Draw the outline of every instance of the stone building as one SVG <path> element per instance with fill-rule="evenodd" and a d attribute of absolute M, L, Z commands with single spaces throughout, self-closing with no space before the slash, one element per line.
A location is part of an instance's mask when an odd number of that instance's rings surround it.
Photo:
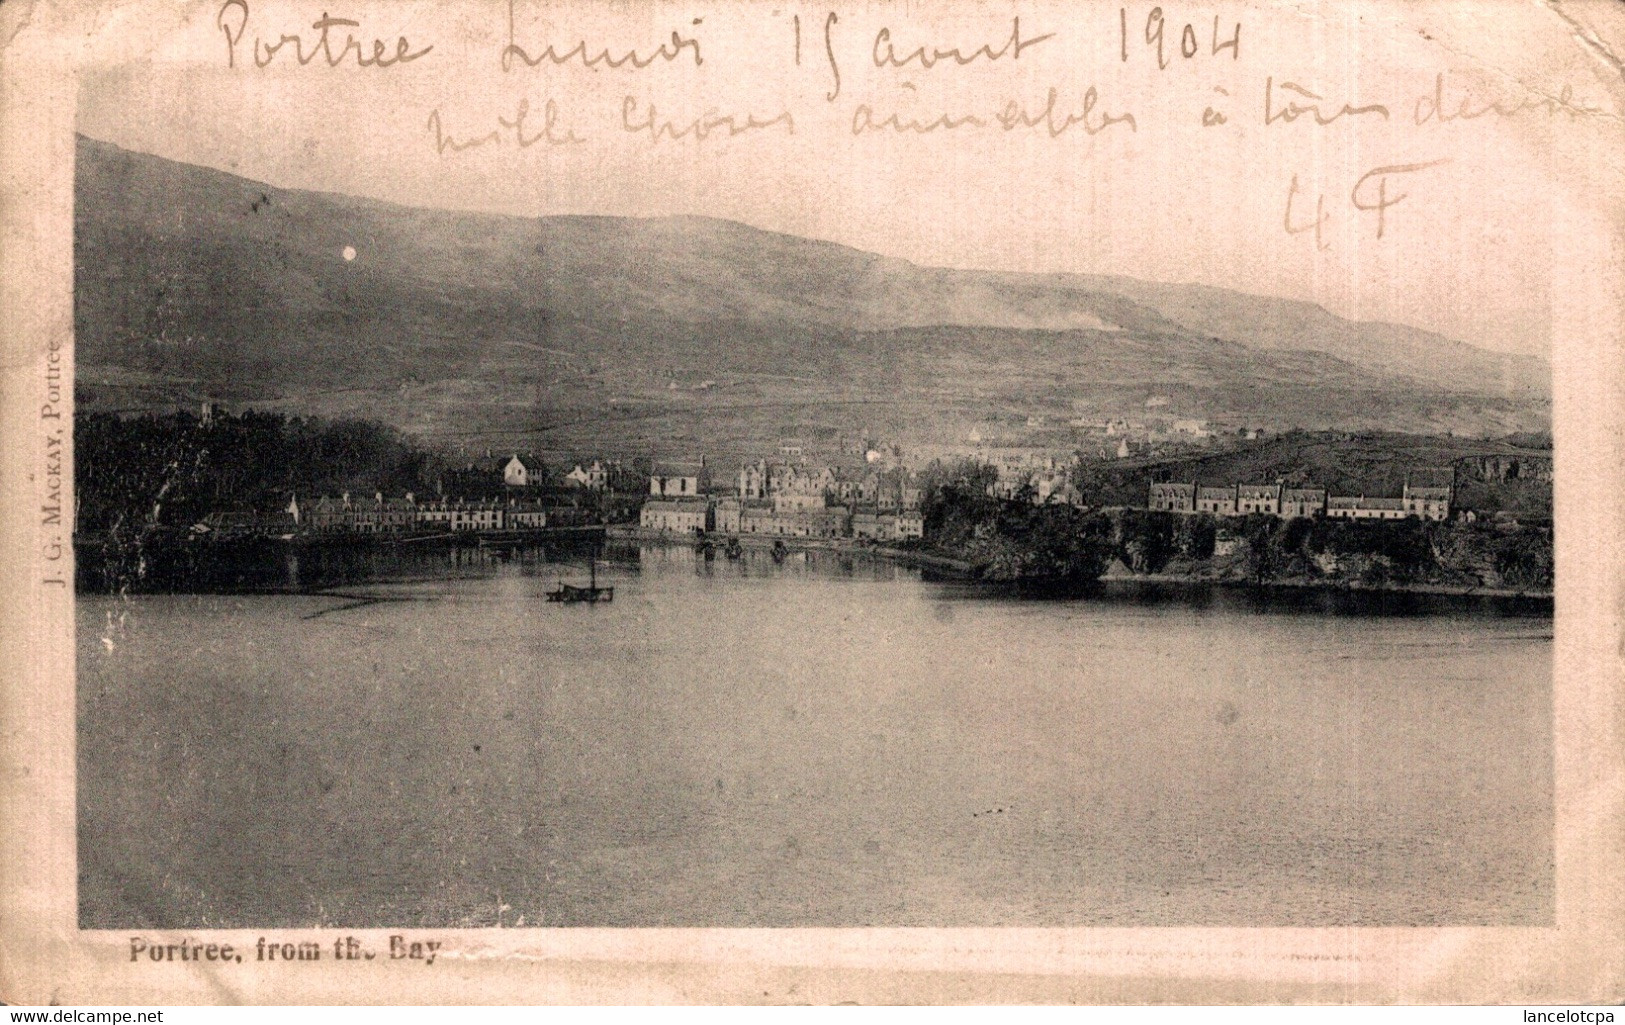
<path fill-rule="evenodd" d="M 1231 516 L 1236 514 L 1236 487 L 1211 487 L 1197 486 L 1196 491 L 1196 512 L 1207 513 L 1218 516 Z"/>
<path fill-rule="evenodd" d="M 573 469 L 563 477 L 567 483 L 592 491 L 602 491 L 608 487 L 609 471 L 600 461 L 595 460 L 586 467 L 579 463 L 575 464 Z"/>
<path fill-rule="evenodd" d="M 1430 520 L 1445 520 L 1449 518 L 1453 494 L 1453 488 L 1449 486 L 1413 486 L 1407 481 L 1402 492 L 1402 501 L 1407 514 Z"/>
<path fill-rule="evenodd" d="M 1262 513 L 1270 515 L 1280 515 L 1282 487 L 1278 485 L 1236 485 L 1236 512 L 1240 515 L 1247 515 L 1253 513 Z"/>
<path fill-rule="evenodd" d="M 1351 519 L 1400 519 L 1410 516 L 1431 520 L 1444 520 L 1450 517 L 1453 489 L 1446 485 L 1413 485 L 1407 482 L 1401 497 L 1331 496 L 1322 488 L 1290 488 L 1277 485 L 1235 485 L 1227 487 L 1210 487 L 1179 483 L 1154 483 L 1149 486 L 1148 508 L 1154 511 L 1208 514 L 1218 516 L 1273 515 L 1288 519 L 1321 516 Z"/>
<path fill-rule="evenodd" d="M 1196 511 L 1196 488 L 1195 484 L 1169 482 L 1150 484 L 1149 508 L 1155 511 L 1164 511 L 1182 513 L 1192 513 Z"/>
<path fill-rule="evenodd" d="M 656 463 L 651 474 L 649 495 L 653 497 L 676 498 L 693 498 L 703 494 L 708 484 L 705 461 L 703 457 L 697 461 L 665 461 Z"/>
<path fill-rule="evenodd" d="M 744 504 L 741 499 L 732 496 L 719 499 L 715 504 L 713 516 L 714 529 L 719 532 L 729 534 L 739 534 L 741 527 L 741 517 Z"/>
<path fill-rule="evenodd" d="M 503 478 L 505 486 L 514 487 L 528 487 L 532 482 L 530 468 L 516 452 L 503 468 Z"/>
<path fill-rule="evenodd" d="M 917 511 L 905 511 L 897 514 L 895 529 L 897 540 L 905 540 L 923 538 L 923 515 Z"/>
<path fill-rule="evenodd" d="M 647 529 L 678 533 L 691 533 L 710 530 L 713 522 L 711 504 L 704 498 L 685 498 L 652 499 L 645 502 L 640 513 L 640 526 Z"/>
<path fill-rule="evenodd" d="M 505 527 L 509 529 L 539 529 L 547 526 L 548 516 L 546 509 L 538 502 L 510 502 L 505 510 Z"/>
<path fill-rule="evenodd" d="M 1328 496 L 1326 515 L 1330 518 L 1359 519 L 1403 519 L 1407 515 L 1403 499 L 1359 496 Z"/>
<path fill-rule="evenodd" d="M 1324 489 L 1310 488 L 1283 488 L 1279 515 L 1285 518 L 1308 518 L 1324 515 L 1326 510 L 1327 493 Z"/>

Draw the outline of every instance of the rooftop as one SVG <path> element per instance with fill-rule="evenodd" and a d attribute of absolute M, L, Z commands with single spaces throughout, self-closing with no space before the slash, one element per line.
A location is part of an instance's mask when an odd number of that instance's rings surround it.
<path fill-rule="evenodd" d="M 704 469 L 703 461 L 693 460 L 669 460 L 656 462 L 652 469 L 652 475 L 659 477 L 682 476 L 699 476 Z"/>

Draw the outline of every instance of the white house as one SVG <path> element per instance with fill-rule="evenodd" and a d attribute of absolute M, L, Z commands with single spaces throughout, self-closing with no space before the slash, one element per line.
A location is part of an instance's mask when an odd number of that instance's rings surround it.
<path fill-rule="evenodd" d="M 572 484 L 589 490 L 600 491 L 606 487 L 608 482 L 608 471 L 600 461 L 594 460 L 590 466 L 584 468 L 581 464 L 577 463 L 571 471 L 565 475 L 565 479 Z"/>
<path fill-rule="evenodd" d="M 703 458 L 698 462 L 664 462 L 655 464 L 650 481 L 650 495 L 656 497 L 679 498 L 694 498 L 702 493 L 706 472 Z"/>
<path fill-rule="evenodd" d="M 528 487 L 531 482 L 531 474 L 529 469 L 516 453 L 505 466 L 503 471 L 504 483 L 511 487 Z"/>

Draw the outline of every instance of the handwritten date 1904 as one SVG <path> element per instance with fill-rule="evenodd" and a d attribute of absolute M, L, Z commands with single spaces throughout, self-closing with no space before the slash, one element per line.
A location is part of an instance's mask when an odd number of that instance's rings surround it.
<path fill-rule="evenodd" d="M 1162 6 L 1156 6 L 1151 9 L 1144 22 L 1143 39 L 1145 48 L 1154 51 L 1158 70 L 1165 70 L 1172 62 L 1173 43 L 1168 40 L 1166 32 L 1167 24 Z M 1239 60 L 1241 31 L 1241 22 L 1236 22 L 1229 29 L 1229 39 L 1222 39 L 1220 18 L 1215 14 L 1212 21 L 1211 31 L 1207 33 L 1207 56 L 1216 57 L 1228 49 L 1232 60 Z M 1195 24 L 1187 22 L 1179 33 L 1177 50 L 1182 59 L 1189 60 L 1198 56 L 1202 49 Z M 1131 33 L 1129 8 L 1119 8 L 1119 26 L 1120 58 L 1123 63 L 1130 61 L 1131 37 L 1142 33 Z M 1138 50 L 1139 46 L 1136 39 L 1133 49 Z"/>

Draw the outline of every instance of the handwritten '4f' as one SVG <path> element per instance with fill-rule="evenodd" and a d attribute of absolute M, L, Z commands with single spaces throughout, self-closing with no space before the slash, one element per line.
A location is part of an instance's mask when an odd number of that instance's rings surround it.
<path fill-rule="evenodd" d="M 1376 214 L 1375 237 L 1380 240 L 1385 236 L 1388 210 L 1409 197 L 1408 193 L 1389 194 L 1389 177 L 1408 175 L 1450 162 L 1448 158 L 1418 163 L 1381 166 L 1368 171 L 1355 182 L 1349 194 L 1349 202 L 1356 211 Z M 1326 209 L 1325 194 L 1316 195 L 1314 217 L 1307 220 L 1300 211 L 1303 201 L 1298 175 L 1293 174 L 1286 199 L 1283 225 L 1289 236 L 1313 231 L 1317 251 L 1330 250 L 1330 243 L 1324 240 L 1332 221 L 1332 213 Z"/>

